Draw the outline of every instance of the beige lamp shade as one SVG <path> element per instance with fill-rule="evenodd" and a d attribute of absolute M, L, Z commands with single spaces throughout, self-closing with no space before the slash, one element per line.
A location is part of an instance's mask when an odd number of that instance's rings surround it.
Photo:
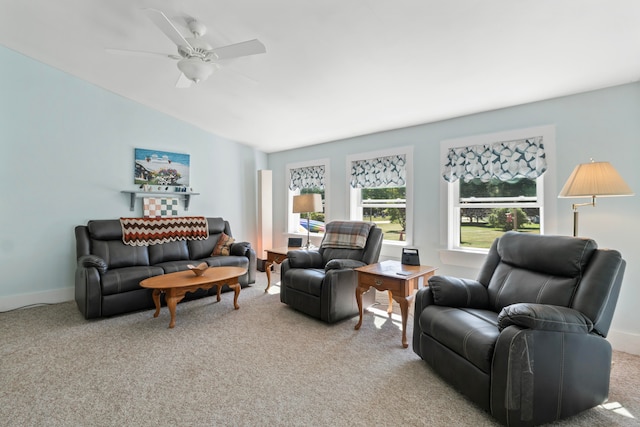
<path fill-rule="evenodd" d="M 558 197 L 564 198 L 620 196 L 628 196 L 633 195 L 633 191 L 625 182 L 612 165 L 608 162 L 591 162 L 578 165 L 575 168 L 562 189 Z"/>
<path fill-rule="evenodd" d="M 300 195 L 293 196 L 293 213 L 301 213 L 318 212 L 322 212 L 323 208 L 322 205 L 322 199 L 320 194 L 304 194 Z"/>

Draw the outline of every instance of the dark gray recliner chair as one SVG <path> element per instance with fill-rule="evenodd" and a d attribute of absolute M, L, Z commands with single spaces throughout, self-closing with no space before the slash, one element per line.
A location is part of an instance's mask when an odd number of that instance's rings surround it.
<path fill-rule="evenodd" d="M 603 403 L 608 396 L 612 350 L 606 338 L 613 315 L 626 265 L 619 252 L 612 250 L 599 250 L 594 240 L 560 236 L 543 236 L 508 232 L 494 242 L 476 281 L 437 275 L 429 279 L 429 286 L 419 290 L 416 296 L 413 338 L 413 350 L 440 375 L 457 389 L 504 424 L 511 426 L 532 426 L 564 418 Z"/>
<path fill-rule="evenodd" d="M 364 248 L 358 249 L 323 247 L 333 223 L 328 223 L 326 227 L 327 232 L 319 249 L 289 251 L 287 259 L 281 264 L 281 279 L 280 300 L 284 303 L 299 311 L 328 323 L 332 323 L 355 316 L 359 313 L 355 295 L 357 284 L 357 273 L 354 268 L 378 262 L 383 240 L 383 231 L 374 225 L 369 230 Z M 363 294 L 363 308 L 373 305 L 375 301 L 375 289 Z M 341 220 L 342 225 L 348 223 Z"/>

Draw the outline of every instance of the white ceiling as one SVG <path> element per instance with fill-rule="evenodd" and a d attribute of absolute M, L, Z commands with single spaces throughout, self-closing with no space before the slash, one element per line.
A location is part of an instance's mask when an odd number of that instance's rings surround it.
<path fill-rule="evenodd" d="M 629 0 L 180 0 L 0 0 L 0 44 L 113 92 L 173 116 L 225 138 L 271 152 L 439 120 L 640 80 L 640 0 Z M 146 6 L 162 10 L 182 29 L 185 15 L 195 17 L 209 28 L 205 37 L 214 47 L 257 38 L 265 44 L 268 53 L 231 60 L 204 82 L 187 89 L 174 88 L 179 74 L 174 60 L 114 55 L 104 51 L 109 48 L 175 53 L 175 46 L 142 12 Z"/>

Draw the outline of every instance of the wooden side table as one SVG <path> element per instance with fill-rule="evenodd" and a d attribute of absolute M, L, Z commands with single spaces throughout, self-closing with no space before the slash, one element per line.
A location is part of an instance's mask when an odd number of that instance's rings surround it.
<path fill-rule="evenodd" d="M 425 285 L 428 278 L 434 275 L 437 268 L 429 266 L 414 266 L 404 265 L 397 261 L 391 260 L 356 268 L 358 284 L 356 290 L 356 299 L 359 310 L 359 320 L 354 330 L 361 328 L 363 316 L 362 294 L 372 287 L 380 291 L 388 291 L 389 295 L 389 304 L 388 313 L 392 313 L 392 300 L 396 300 L 400 304 L 402 319 L 402 346 L 407 349 L 408 345 L 406 334 L 409 303 L 414 299 L 414 292 L 418 287 L 421 277 Z"/>
<path fill-rule="evenodd" d="M 271 268 L 273 264 L 281 264 L 287 257 L 288 251 L 293 250 L 299 250 L 303 248 L 297 247 L 278 247 L 280 248 L 266 249 L 265 251 L 267 254 L 267 258 L 265 261 L 265 269 L 267 276 L 268 283 L 265 292 L 269 290 L 271 283 Z"/>

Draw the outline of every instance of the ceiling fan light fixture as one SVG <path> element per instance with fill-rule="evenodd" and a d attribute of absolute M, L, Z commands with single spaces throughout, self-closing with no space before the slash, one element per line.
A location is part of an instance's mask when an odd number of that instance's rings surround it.
<path fill-rule="evenodd" d="M 213 64 L 203 62 L 203 61 L 197 58 L 186 58 L 179 61 L 177 65 L 180 70 L 188 79 L 198 83 L 205 80 L 213 73 L 214 69 Z"/>

